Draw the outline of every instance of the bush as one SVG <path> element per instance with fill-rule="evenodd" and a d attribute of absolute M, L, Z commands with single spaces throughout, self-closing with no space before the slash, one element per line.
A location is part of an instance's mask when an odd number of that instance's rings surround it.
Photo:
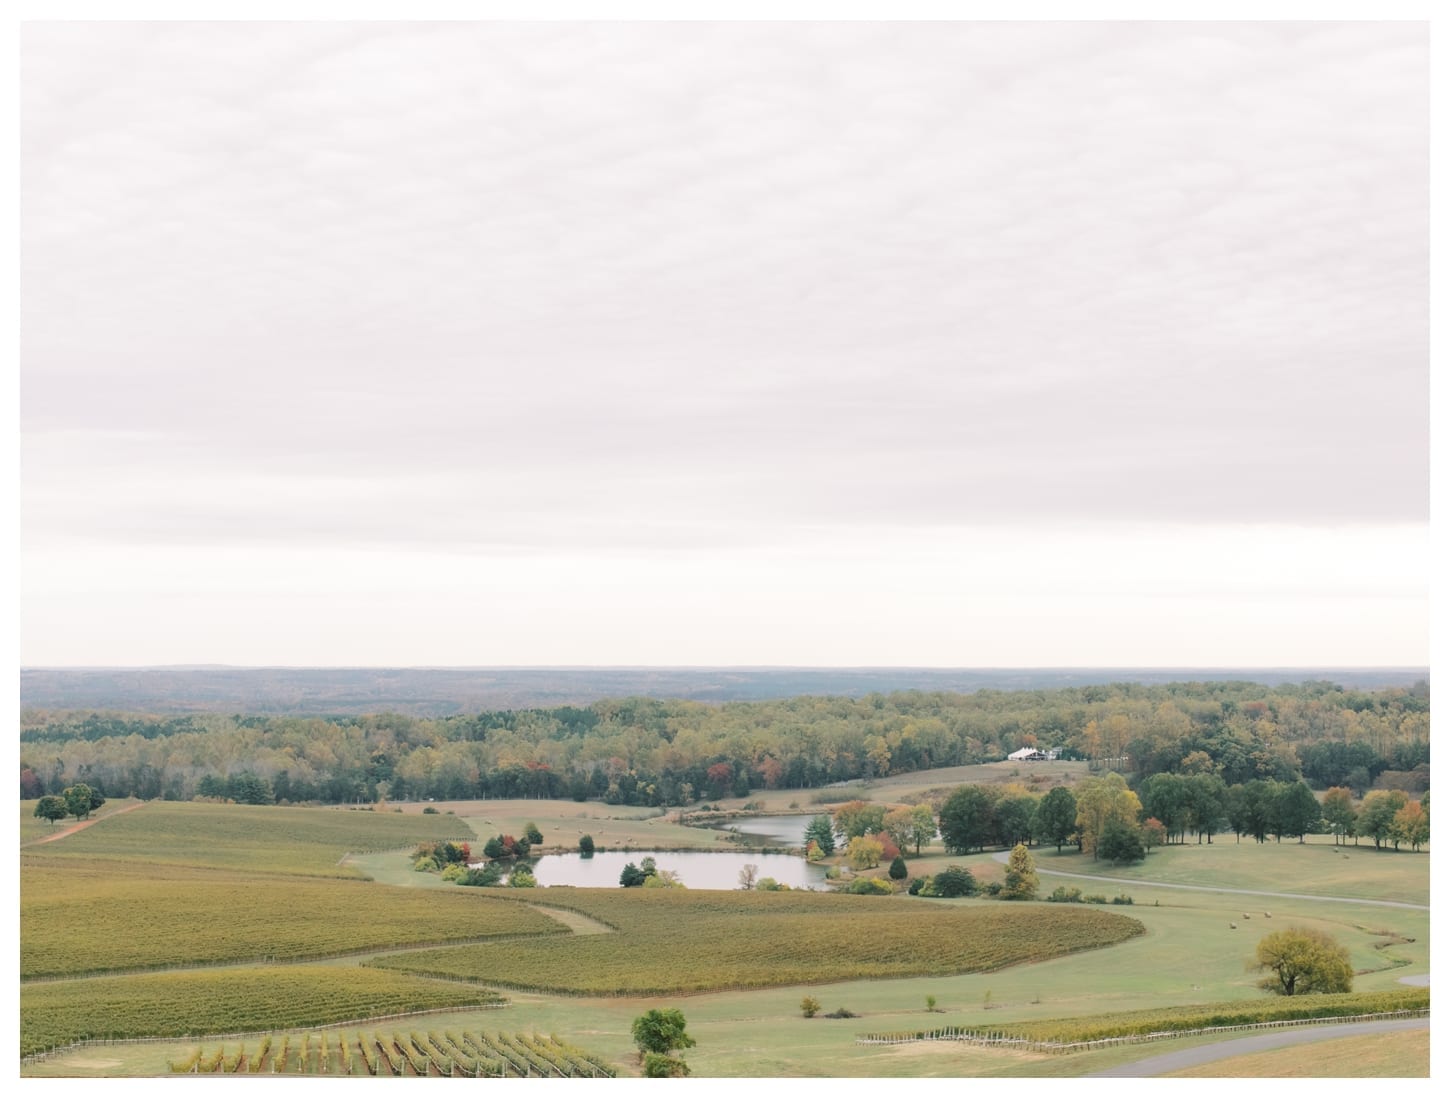
<path fill-rule="evenodd" d="M 467 874 L 469 868 L 459 863 L 454 863 L 447 866 L 442 872 L 441 876 L 444 881 L 454 882 L 459 880 Z"/>
<path fill-rule="evenodd" d="M 1092 904 L 1105 904 L 1108 902 L 1106 896 L 1093 894 L 1094 895 L 1084 895 L 1081 902 Z"/>
<path fill-rule="evenodd" d="M 801 1001 L 800 1008 L 804 1017 L 808 1018 L 812 1018 L 821 1010 L 821 1003 L 813 997 L 809 996 L 805 996 Z"/>
<path fill-rule="evenodd" d="M 1047 902 L 1064 903 L 1082 903 L 1082 894 L 1079 887 L 1059 886 L 1046 898 Z"/>
<path fill-rule="evenodd" d="M 1001 882 L 993 881 L 985 886 L 985 890 L 989 896 L 996 897 L 1003 893 L 1004 887 Z"/>
<path fill-rule="evenodd" d="M 1111 903 L 1115 905 L 1132 905 L 1134 901 L 1132 897 L 1125 894 L 1121 894 L 1111 899 Z"/>
<path fill-rule="evenodd" d="M 909 895 L 915 896 L 922 892 L 925 879 L 928 880 L 931 878 L 915 878 L 910 883 L 908 890 Z"/>
<path fill-rule="evenodd" d="M 903 880 L 907 878 L 909 871 L 904 859 L 899 853 L 892 861 L 888 872 L 890 877 L 894 880 Z"/>
<path fill-rule="evenodd" d="M 649 1052 L 644 1054 L 644 1076 L 648 1078 L 668 1078 L 685 1077 L 690 1075 L 690 1069 L 684 1061 L 664 1054 Z"/>
<path fill-rule="evenodd" d="M 950 865 L 930 878 L 929 886 L 923 886 L 922 894 L 936 897 L 949 898 L 975 895 L 979 889 L 979 885 L 969 869 L 958 865 Z"/>
<path fill-rule="evenodd" d="M 508 881 L 509 888 L 533 888 L 537 886 L 537 881 L 527 866 L 518 865 L 511 872 Z"/>
<path fill-rule="evenodd" d="M 501 871 L 497 865 L 490 864 L 479 868 L 467 869 L 457 883 L 464 886 L 479 887 L 496 885 L 501 878 Z"/>
<path fill-rule="evenodd" d="M 838 1019 L 856 1018 L 858 1015 L 844 1007 L 840 1007 L 835 1011 L 824 1015 L 824 1017 Z"/>
<path fill-rule="evenodd" d="M 417 872 L 436 872 L 439 867 L 437 862 L 432 857 L 420 857 L 413 864 L 413 869 Z"/>
<path fill-rule="evenodd" d="M 866 895 L 893 894 L 894 890 L 888 882 L 879 878 L 861 877 L 852 881 L 845 891 L 851 894 Z"/>
<path fill-rule="evenodd" d="M 422 809 L 423 814 L 435 815 L 439 814 L 438 809 L 430 805 L 431 806 L 426 806 Z"/>

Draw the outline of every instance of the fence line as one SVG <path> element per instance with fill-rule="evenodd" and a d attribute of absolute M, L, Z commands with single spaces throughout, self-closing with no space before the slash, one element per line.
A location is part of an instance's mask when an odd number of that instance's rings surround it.
<path fill-rule="evenodd" d="M 1370 1014 L 1286 1019 L 1218 1026 L 1128 1034 L 1087 1041 L 1063 1042 L 1014 1036 L 1004 1031 L 984 1031 L 960 1027 L 944 1027 L 937 1030 L 908 1033 L 863 1034 L 856 1037 L 855 1043 L 895 1045 L 925 1041 L 956 1041 L 981 1046 L 1006 1046 L 1031 1051 L 1057 1054 L 1092 1050 L 1126 1044 L 1136 1044 L 1170 1039 L 1238 1031 L 1417 1017 L 1429 1017 L 1430 1011 L 1426 1008 Z"/>
<path fill-rule="evenodd" d="M 422 1010 L 309 1025 L 274 1027 L 265 1030 L 218 1034 L 180 1034 L 117 1038 L 90 1038 L 27 1055 L 20 1060 L 22 1066 L 43 1061 L 51 1057 L 90 1047 L 180 1041 L 212 1042 L 264 1037 L 289 1032 L 315 1032 L 363 1026 L 427 1015 L 470 1012 L 481 1009 L 503 1009 L 511 1004 L 506 1000 L 492 1003 L 433 1008 Z"/>

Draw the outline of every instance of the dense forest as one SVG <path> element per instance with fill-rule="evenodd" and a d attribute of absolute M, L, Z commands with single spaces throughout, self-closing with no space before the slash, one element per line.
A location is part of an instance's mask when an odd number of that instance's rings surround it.
<path fill-rule="evenodd" d="M 1429 786 L 1429 685 L 1361 692 L 1323 681 L 1273 687 L 1247 682 L 1120 684 L 1030 691 L 910 692 L 715 704 L 634 697 L 575 707 L 491 711 L 433 719 L 388 713 L 334 718 L 197 714 L 174 716 L 26 709 L 21 720 L 21 797 L 39 797 L 81 781 L 111 797 L 186 799 L 214 795 L 252 803 L 503 797 L 567 797 L 640 805 L 674 805 L 766 788 L 800 788 L 939 767 L 994 761 L 1023 746 L 1060 749 L 1064 758 L 1106 759 L 1137 782 L 1155 773 L 1213 772 L 1230 785 L 1261 779 L 1348 787 L 1360 794 L 1377 783 L 1415 791 Z"/>

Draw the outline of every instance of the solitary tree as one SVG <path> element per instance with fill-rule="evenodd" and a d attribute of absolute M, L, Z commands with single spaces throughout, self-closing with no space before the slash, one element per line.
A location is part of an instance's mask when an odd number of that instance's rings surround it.
<path fill-rule="evenodd" d="M 64 797 L 53 795 L 49 795 L 40 798 L 36 805 L 33 815 L 37 818 L 49 820 L 53 828 L 56 821 L 63 819 L 70 813 Z"/>
<path fill-rule="evenodd" d="M 741 890 L 749 891 L 754 889 L 758 873 L 758 866 L 752 863 L 742 866 L 738 874 L 738 883 Z"/>
<path fill-rule="evenodd" d="M 1026 846 L 1020 843 L 1013 848 L 1009 857 L 1001 898 L 1010 900 L 1035 898 L 1039 884 L 1033 860 Z"/>
<path fill-rule="evenodd" d="M 892 880 L 903 880 L 908 876 L 909 872 L 907 865 L 903 857 L 898 854 L 891 862 L 888 873 Z"/>
<path fill-rule="evenodd" d="M 532 846 L 537 846 L 542 844 L 544 840 L 543 834 L 533 821 L 526 823 L 525 832 L 526 841 Z"/>
<path fill-rule="evenodd" d="M 1259 942 L 1256 951 L 1256 967 L 1269 973 L 1259 982 L 1261 988 L 1283 995 L 1350 992 L 1353 974 L 1348 950 L 1323 931 L 1297 926 L 1269 934 Z"/>
<path fill-rule="evenodd" d="M 582 857 L 592 857 L 595 852 L 595 844 L 592 835 L 581 835 L 579 842 L 579 851 Z"/>
<path fill-rule="evenodd" d="M 810 996 L 805 996 L 801 1001 L 800 1008 L 804 1017 L 808 1018 L 812 1018 L 821 1010 L 821 1004 L 819 1000 Z"/>
<path fill-rule="evenodd" d="M 652 1009 L 633 1021 L 632 1036 L 639 1050 L 647 1077 L 675 1077 L 689 1074 L 688 1066 L 681 1060 L 671 1055 L 675 1050 L 694 1047 L 697 1042 L 685 1032 L 686 1022 L 681 1011 L 677 1009 Z"/>

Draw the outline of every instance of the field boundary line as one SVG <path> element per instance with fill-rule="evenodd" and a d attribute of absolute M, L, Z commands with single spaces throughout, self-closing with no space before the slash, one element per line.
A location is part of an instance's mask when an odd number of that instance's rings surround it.
<path fill-rule="evenodd" d="M 938 1030 L 901 1033 L 860 1034 L 854 1039 L 857 1045 L 895 1045 L 920 1042 L 955 1041 L 986 1047 L 1000 1046 L 1058 1054 L 1095 1050 L 1115 1046 L 1240 1031 L 1428 1017 L 1431 1011 L 1426 1008 L 1368 1014 L 1284 1019 L 1229 1025 L 1122 1035 L 1078 1042 L 1061 1042 L 1011 1036 L 1004 1031 L 984 1031 L 962 1027 L 944 1027 Z"/>

